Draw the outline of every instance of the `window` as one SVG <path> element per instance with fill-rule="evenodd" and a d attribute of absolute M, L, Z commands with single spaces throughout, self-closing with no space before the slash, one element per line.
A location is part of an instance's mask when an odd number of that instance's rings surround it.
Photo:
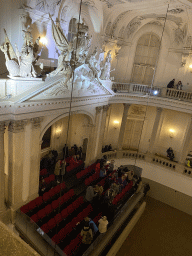
<path fill-rule="evenodd" d="M 154 70 L 158 56 L 159 52 L 160 42 L 156 35 L 152 34 L 146 34 L 139 38 L 136 50 L 135 56 L 132 73 L 132 80 L 131 78 L 132 83 L 136 83 L 148 85 L 152 85 L 151 84 L 153 78 Z"/>
<path fill-rule="evenodd" d="M 45 133 L 42 139 L 42 141 L 43 141 L 41 145 L 41 149 L 44 149 L 50 147 L 51 137 L 51 126 L 50 126 Z"/>
<path fill-rule="evenodd" d="M 72 18 L 69 24 L 68 35 L 68 41 L 71 42 L 72 42 L 74 36 L 76 35 L 77 31 L 77 21 L 74 17 L 73 20 Z"/>

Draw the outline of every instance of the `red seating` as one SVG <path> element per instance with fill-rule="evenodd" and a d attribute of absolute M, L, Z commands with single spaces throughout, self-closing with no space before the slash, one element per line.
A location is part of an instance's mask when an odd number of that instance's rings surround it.
<path fill-rule="evenodd" d="M 61 189 L 61 188 L 60 184 L 58 185 L 53 188 L 54 192 L 55 195 L 59 193 Z"/>
<path fill-rule="evenodd" d="M 61 213 L 61 215 L 63 219 L 67 218 L 68 214 L 68 213 L 67 209 L 63 209 Z"/>
<path fill-rule="evenodd" d="M 77 179 L 80 179 L 81 177 L 81 173 L 80 172 L 76 174 Z"/>
<path fill-rule="evenodd" d="M 51 182 L 55 180 L 55 175 L 53 174 L 49 176 L 50 183 Z"/>
<path fill-rule="evenodd" d="M 74 209 L 73 208 L 72 204 L 68 206 L 67 209 L 69 216 L 73 211 Z"/>
<path fill-rule="evenodd" d="M 88 178 L 86 179 L 85 180 L 85 184 L 87 187 L 90 183 Z"/>
<path fill-rule="evenodd" d="M 58 234 L 56 234 L 52 237 L 52 241 L 56 244 L 59 244 L 60 242 L 60 238 Z"/>
<path fill-rule="evenodd" d="M 43 197 L 41 196 L 37 197 L 35 200 L 36 206 L 40 206 L 43 202 Z"/>
<path fill-rule="evenodd" d="M 83 204 L 84 202 L 83 196 L 82 196 L 78 198 L 79 205 Z"/>
<path fill-rule="evenodd" d="M 98 223 L 98 220 L 101 218 L 102 214 L 103 213 L 100 213 L 92 220 L 96 223 Z"/>
<path fill-rule="evenodd" d="M 58 213 L 54 218 L 57 224 L 61 222 L 63 219 L 61 213 Z"/>
<path fill-rule="evenodd" d="M 80 222 L 84 219 L 83 212 L 80 212 L 77 216 L 78 222 Z"/>
<path fill-rule="evenodd" d="M 57 200 L 52 201 L 51 205 L 53 209 L 54 210 L 55 210 L 59 207 L 60 203 L 60 200 L 57 199 Z"/>
<path fill-rule="evenodd" d="M 45 209 L 44 208 L 39 211 L 37 213 L 39 220 L 43 219 L 46 215 Z"/>
<path fill-rule="evenodd" d="M 44 180 L 45 183 L 48 184 L 50 183 L 50 178 L 48 177 L 47 176 Z"/>
<path fill-rule="evenodd" d="M 52 211 L 53 210 L 51 206 L 51 204 L 47 205 L 44 209 L 46 213 L 46 215 L 49 215 Z"/>
<path fill-rule="evenodd" d="M 71 256 L 72 254 L 72 249 L 71 245 L 67 245 L 64 249 L 63 251 L 67 256 Z"/>
<path fill-rule="evenodd" d="M 33 201 L 32 201 L 28 203 L 28 207 L 29 211 L 31 211 L 36 208 L 36 204 L 34 199 Z"/>
<path fill-rule="evenodd" d="M 66 193 L 61 197 L 63 201 L 63 202 L 67 202 L 69 198 L 69 194 L 67 193 Z"/>
<path fill-rule="evenodd" d="M 44 176 L 48 174 L 47 169 L 46 170 L 45 168 L 41 170 L 40 173 L 41 176 Z"/>
<path fill-rule="evenodd" d="M 76 210 L 79 206 L 78 200 L 79 199 L 75 200 L 72 204 L 74 210 Z"/>
<path fill-rule="evenodd" d="M 50 228 L 49 228 L 47 223 L 45 223 L 45 224 L 41 226 L 41 228 L 44 232 L 45 233 L 47 234 L 50 230 Z"/>
<path fill-rule="evenodd" d="M 48 226 L 50 230 L 54 228 L 55 227 L 57 223 L 53 217 L 52 219 L 50 219 L 47 223 Z"/>
<path fill-rule="evenodd" d="M 63 190 L 67 187 L 66 186 L 65 182 L 64 182 L 60 184 L 60 189 Z"/>
<path fill-rule="evenodd" d="M 39 218 L 37 214 L 34 214 L 34 215 L 30 217 L 31 221 L 35 222 L 36 224 L 38 222 Z"/>
<path fill-rule="evenodd" d="M 45 192 L 43 195 L 43 201 L 46 202 L 50 199 L 50 193 L 49 192 Z"/>
<path fill-rule="evenodd" d="M 68 192 L 69 194 L 69 198 L 73 197 L 74 195 L 74 189 L 70 189 Z"/>
<path fill-rule="evenodd" d="M 20 208 L 20 211 L 25 214 L 29 212 L 29 209 L 28 204 L 23 206 Z"/>

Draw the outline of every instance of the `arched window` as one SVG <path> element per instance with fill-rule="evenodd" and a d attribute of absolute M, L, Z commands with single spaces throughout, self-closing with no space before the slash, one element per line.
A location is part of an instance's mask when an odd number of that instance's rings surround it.
<path fill-rule="evenodd" d="M 133 66 L 131 83 L 136 83 L 148 85 L 152 85 L 151 84 L 153 78 L 154 70 L 158 56 L 160 43 L 159 39 L 154 34 L 150 33 L 151 34 L 146 34 L 139 38 L 136 49 L 135 57 Z"/>
<path fill-rule="evenodd" d="M 77 20 L 74 18 L 73 17 L 70 21 L 69 25 L 68 34 L 68 41 L 71 42 L 72 42 L 74 36 L 76 35 L 77 31 Z"/>

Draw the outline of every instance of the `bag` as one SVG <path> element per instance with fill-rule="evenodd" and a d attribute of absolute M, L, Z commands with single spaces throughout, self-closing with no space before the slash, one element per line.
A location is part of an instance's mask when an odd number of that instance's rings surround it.
<path fill-rule="evenodd" d="M 92 241 L 92 237 L 89 231 L 84 231 L 86 232 L 84 242 L 86 244 L 90 244 Z"/>

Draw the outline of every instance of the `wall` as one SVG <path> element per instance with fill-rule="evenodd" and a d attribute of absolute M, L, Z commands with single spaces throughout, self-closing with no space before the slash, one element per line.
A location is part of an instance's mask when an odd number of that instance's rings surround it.
<path fill-rule="evenodd" d="M 89 138 L 90 131 L 89 126 L 90 122 L 90 118 L 86 115 L 82 114 L 73 114 L 70 119 L 69 132 L 68 143 L 66 144 L 70 147 L 69 148 L 75 144 L 79 147 L 83 145 L 83 139 L 85 138 Z M 51 146 L 52 149 L 56 150 L 60 153 L 61 153 L 67 138 L 68 121 L 68 117 L 66 117 L 59 120 L 52 125 Z M 60 129 L 61 133 L 60 137 L 58 137 L 57 133 Z"/>
<path fill-rule="evenodd" d="M 178 161 L 182 148 L 183 148 L 184 138 L 188 123 L 190 120 L 190 116 L 191 115 L 180 112 L 169 110 L 164 109 L 163 112 L 164 117 L 159 137 L 155 144 L 154 152 L 166 156 L 166 150 L 170 147 L 172 147 L 175 154 L 176 161 L 177 159 Z M 174 136 L 175 137 L 171 138 L 170 137 L 169 129 L 174 129 L 175 131 Z"/>

